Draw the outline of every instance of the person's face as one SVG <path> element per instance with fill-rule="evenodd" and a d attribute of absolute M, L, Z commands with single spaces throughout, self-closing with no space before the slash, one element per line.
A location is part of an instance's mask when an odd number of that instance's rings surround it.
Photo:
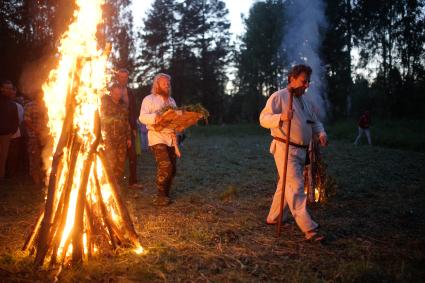
<path fill-rule="evenodd" d="M 119 88 L 115 87 L 111 89 L 111 93 L 110 94 L 113 101 L 117 103 L 121 98 L 121 90 Z"/>
<path fill-rule="evenodd" d="M 129 76 L 127 72 L 123 72 L 121 71 L 117 73 L 117 79 L 118 83 L 122 86 L 126 86 L 128 82 Z"/>
<path fill-rule="evenodd" d="M 161 77 L 158 82 L 158 83 L 160 90 L 161 94 L 164 95 L 168 96 L 169 94 L 170 86 L 170 82 L 167 78 L 163 77 Z"/>
<path fill-rule="evenodd" d="M 291 77 L 289 87 L 292 88 L 294 95 L 299 96 L 303 95 L 308 87 L 309 87 L 310 81 L 310 77 L 308 77 L 305 73 L 301 73 L 298 77 Z"/>
<path fill-rule="evenodd" d="M 6 83 L 1 86 L 0 90 L 2 94 L 3 95 L 11 99 L 17 98 L 16 97 L 16 90 L 12 83 Z"/>

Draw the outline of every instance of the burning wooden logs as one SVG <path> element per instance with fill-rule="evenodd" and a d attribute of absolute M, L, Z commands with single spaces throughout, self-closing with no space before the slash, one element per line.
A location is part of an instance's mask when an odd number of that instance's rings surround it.
<path fill-rule="evenodd" d="M 80 87 L 80 75 L 84 65 L 91 59 L 78 59 L 75 69 L 67 96 L 67 106 L 60 137 L 54 152 L 48 184 L 45 207 L 24 244 L 23 250 L 36 250 L 35 264 L 40 267 L 48 258 L 51 265 L 68 263 L 79 264 L 86 258 L 90 258 L 98 250 L 102 250 L 105 245 L 115 250 L 120 243 L 141 248 L 138 237 L 127 209 L 119 193 L 119 186 L 109 166 L 102 148 L 102 141 L 100 129 L 100 119 L 97 111 L 89 116 L 94 120 L 93 127 L 87 130 L 77 121 L 84 103 L 78 96 L 82 91 Z M 92 109 L 98 106 L 92 103 Z"/>

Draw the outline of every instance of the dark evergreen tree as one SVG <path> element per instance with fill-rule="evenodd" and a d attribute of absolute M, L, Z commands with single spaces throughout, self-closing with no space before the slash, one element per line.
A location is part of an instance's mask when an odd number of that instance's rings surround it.
<path fill-rule="evenodd" d="M 257 121 L 259 113 L 264 105 L 266 97 L 272 94 L 278 87 L 279 81 L 282 81 L 283 63 L 284 65 L 281 47 L 283 32 L 283 3 L 279 0 L 268 0 L 264 2 L 256 2 L 250 10 L 248 18 L 245 20 L 246 32 L 242 38 L 241 48 L 237 56 L 237 86 L 238 90 L 234 98 L 234 104 L 232 110 L 240 119 L 252 121 Z"/>
<path fill-rule="evenodd" d="M 176 15 L 175 11 L 176 7 L 176 0 L 156 0 L 153 3 L 147 14 L 147 18 L 144 22 L 144 28 L 139 34 L 141 41 L 141 53 L 138 58 L 139 71 L 138 76 L 138 81 L 147 84 L 145 83 L 151 82 L 155 74 L 162 72 L 167 72 L 170 68 L 170 62 L 174 56 L 174 47 L 176 23 Z"/>
<path fill-rule="evenodd" d="M 156 0 L 149 12 L 141 35 L 142 41 L 142 54 L 139 61 L 140 69 L 140 80 L 143 85 L 149 84 L 156 73 L 161 72 L 169 73 L 172 78 L 173 95 L 178 104 L 201 103 L 210 111 L 212 120 L 217 122 L 222 119 L 223 98 L 225 94 L 225 87 L 227 82 L 226 67 L 229 61 L 230 45 L 230 35 L 229 30 L 230 24 L 227 18 L 228 12 L 223 1 L 219 0 L 187 1 L 178 2 L 174 0 Z"/>
<path fill-rule="evenodd" d="M 361 51 L 362 67 L 372 60 L 377 61 L 378 73 L 374 87 L 386 97 L 382 106 L 387 117 L 409 115 L 411 114 L 407 106 L 403 106 L 406 99 L 412 101 L 413 97 L 420 98 L 415 92 L 415 85 L 424 67 L 425 41 L 424 19 L 425 15 L 425 0 L 406 0 L 383 1 L 359 0 L 355 11 L 359 22 L 358 29 L 359 39 L 358 46 Z"/>
<path fill-rule="evenodd" d="M 130 0 L 107 0 L 104 9 L 104 17 L 103 34 L 105 41 L 112 43 L 112 57 L 113 63 L 116 68 L 125 68 L 129 70 L 131 74 L 135 66 L 135 50 L 133 28 L 133 18 L 130 8 L 132 1 Z"/>
<path fill-rule="evenodd" d="M 330 115 L 332 119 L 336 119 L 346 115 L 350 116 L 352 101 L 352 66 L 351 53 L 353 48 L 353 44 L 356 39 L 353 30 L 356 30 L 356 23 L 353 19 L 353 0 L 328 0 L 326 6 L 326 14 L 328 22 L 328 28 L 324 40 L 322 48 L 322 57 L 327 68 L 327 87 L 328 97 L 332 106 Z"/>

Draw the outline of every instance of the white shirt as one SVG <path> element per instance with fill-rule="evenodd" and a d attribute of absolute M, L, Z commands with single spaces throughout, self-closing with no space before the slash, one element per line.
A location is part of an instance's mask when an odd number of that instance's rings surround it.
<path fill-rule="evenodd" d="M 13 134 L 11 138 L 13 139 L 21 137 L 21 134 L 19 126 L 20 126 L 23 121 L 24 117 L 24 109 L 20 103 L 15 102 L 16 106 L 17 106 L 18 114 L 19 125 L 17 131 Z"/>
<path fill-rule="evenodd" d="M 312 134 L 326 135 L 323 125 L 318 119 L 313 111 L 311 106 L 302 96 L 298 97 L 294 96 L 293 101 L 293 108 L 294 112 L 291 124 L 290 141 L 300 145 L 306 145 L 308 146 L 312 138 Z M 281 113 L 288 110 L 289 94 L 286 88 L 273 93 L 270 97 L 260 115 L 260 125 L 271 130 L 271 135 L 275 137 L 286 139 L 287 135 L 286 130 L 286 126 L 287 122 L 280 123 L 280 119 Z"/>
<path fill-rule="evenodd" d="M 170 147 L 173 146 L 173 137 L 176 133 L 172 130 L 168 129 L 164 129 L 160 131 L 156 131 L 153 126 L 160 110 L 167 106 L 172 106 L 176 107 L 175 101 L 171 96 L 165 99 L 161 96 L 157 94 L 150 94 L 144 98 L 141 107 L 139 119 L 141 123 L 145 124 L 148 130 L 148 135 L 149 147 L 158 144 L 165 144 Z"/>

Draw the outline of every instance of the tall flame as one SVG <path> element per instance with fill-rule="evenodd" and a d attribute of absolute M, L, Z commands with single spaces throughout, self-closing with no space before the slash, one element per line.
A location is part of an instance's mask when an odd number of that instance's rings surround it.
<path fill-rule="evenodd" d="M 95 138 L 95 112 L 99 109 L 101 96 L 106 92 L 106 87 L 110 77 L 107 71 L 108 52 L 103 51 L 98 47 L 96 34 L 99 26 L 102 22 L 102 6 L 105 0 L 76 0 L 77 9 L 74 13 L 74 20 L 67 31 L 62 37 L 58 51 L 59 62 L 57 67 L 50 72 L 48 80 L 43 86 L 44 100 L 48 110 L 48 125 L 52 139 L 52 146 L 47 154 L 48 158 L 45 162 L 49 174 L 52 169 L 53 150 L 57 147 L 62 130 L 68 105 L 67 96 L 71 90 L 76 89 L 75 100 L 75 113 L 73 119 L 73 130 L 81 144 L 81 148 L 78 153 L 66 212 L 61 212 L 58 208 L 56 213 L 66 213 L 66 223 L 62 231 L 57 256 L 64 257 L 70 254 L 72 247 L 70 239 L 74 226 L 78 198 L 84 164 Z M 103 201 L 116 227 L 120 227 L 121 215 L 117 208 L 108 179 L 105 175 L 101 160 L 96 156 L 94 164 L 90 170 L 90 175 L 86 190 L 86 198 L 92 203 L 98 202 L 94 175 L 98 175 Z M 71 149 L 67 147 L 64 149 L 63 168 L 57 181 L 58 192 L 55 196 L 54 207 L 59 206 L 60 197 L 63 192 L 69 168 Z M 85 222 L 84 227 L 84 253 L 87 254 L 88 250 L 87 243 L 89 239 L 86 233 L 90 226 Z M 87 222 L 87 210 L 83 221 Z M 76 72 L 79 79 L 74 81 Z M 138 245 L 138 251 L 143 250 Z"/>
<path fill-rule="evenodd" d="M 55 148 L 58 142 L 66 112 L 66 98 L 68 90 L 72 87 L 73 82 L 72 77 L 76 67 L 77 58 L 91 58 L 91 61 L 85 63 L 82 69 L 81 75 L 80 90 L 77 97 L 78 108 L 77 113 L 77 126 L 81 128 L 86 135 L 93 127 L 85 122 L 94 121 L 87 115 L 92 115 L 97 106 L 97 100 L 104 89 L 108 80 L 106 73 L 107 56 L 100 51 L 97 45 L 96 35 L 98 25 L 102 23 L 102 6 L 105 0 L 77 0 L 77 9 L 74 14 L 75 19 L 60 41 L 59 52 L 59 64 L 56 69 L 50 72 L 48 81 L 43 85 L 44 99 L 48 109 L 49 125 L 50 133 L 54 141 L 53 148 Z"/>

